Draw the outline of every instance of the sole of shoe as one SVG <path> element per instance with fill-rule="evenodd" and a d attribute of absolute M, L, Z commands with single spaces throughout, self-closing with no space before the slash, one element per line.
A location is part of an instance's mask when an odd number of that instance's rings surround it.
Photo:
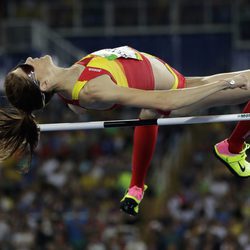
<path fill-rule="evenodd" d="M 134 200 L 130 198 L 125 198 L 124 200 L 120 202 L 120 209 L 124 212 L 132 216 L 136 216 L 139 214 L 134 211 L 134 210 L 137 205 L 138 207 L 138 205 L 135 200 Z"/>

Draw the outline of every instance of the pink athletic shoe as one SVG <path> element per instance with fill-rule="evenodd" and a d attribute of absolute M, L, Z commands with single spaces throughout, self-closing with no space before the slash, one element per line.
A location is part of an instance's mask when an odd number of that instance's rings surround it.
<path fill-rule="evenodd" d="M 144 194 L 144 192 L 147 188 L 147 185 L 144 185 L 144 190 L 142 188 L 135 186 L 132 187 L 128 189 L 127 193 L 125 195 L 122 199 L 120 203 L 120 206 L 121 210 L 130 215 L 136 216 L 138 214 L 139 210 L 139 205 L 143 198 Z"/>

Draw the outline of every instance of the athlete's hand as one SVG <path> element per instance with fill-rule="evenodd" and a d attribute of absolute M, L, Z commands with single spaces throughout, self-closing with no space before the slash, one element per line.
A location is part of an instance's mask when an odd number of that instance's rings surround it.
<path fill-rule="evenodd" d="M 230 78 L 224 80 L 228 83 L 228 88 L 231 89 L 239 88 L 247 90 L 250 89 L 250 81 L 247 75 L 243 73 L 241 73 L 239 74 L 234 76 Z"/>

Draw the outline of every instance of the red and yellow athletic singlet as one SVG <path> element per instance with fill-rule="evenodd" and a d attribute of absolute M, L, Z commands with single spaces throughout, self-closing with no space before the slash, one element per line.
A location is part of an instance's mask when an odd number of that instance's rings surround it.
<path fill-rule="evenodd" d="M 143 54 L 139 52 L 134 49 L 126 46 L 110 49 L 105 49 L 94 52 L 86 56 L 76 63 L 86 66 L 85 67 L 78 80 L 75 84 L 72 93 L 72 100 L 68 100 L 61 96 L 66 103 L 75 105 L 80 106 L 79 101 L 79 94 L 81 90 L 88 81 L 94 78 L 105 74 L 109 75 L 114 82 L 119 86 L 139 89 L 148 90 L 154 90 L 155 85 L 153 73 L 151 65 L 149 61 Z M 159 59 L 168 69 L 174 77 L 175 81 L 172 89 L 183 88 L 185 87 L 185 78 L 178 72 L 163 61 Z"/>

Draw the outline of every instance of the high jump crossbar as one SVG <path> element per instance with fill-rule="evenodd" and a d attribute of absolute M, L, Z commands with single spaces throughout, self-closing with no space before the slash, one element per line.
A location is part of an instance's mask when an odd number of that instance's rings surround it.
<path fill-rule="evenodd" d="M 109 128 L 122 127 L 130 127 L 150 125 L 157 125 L 162 126 L 195 124 L 211 123 L 224 122 L 233 122 L 250 120 L 250 113 L 244 113 L 240 114 L 217 115 L 201 116 L 180 117 L 172 118 L 163 118 L 143 120 L 137 119 L 105 121 L 80 122 L 74 123 L 59 123 L 43 124 L 39 124 L 40 131 L 44 132 L 53 131 L 61 131 L 84 130 L 89 130 Z"/>

